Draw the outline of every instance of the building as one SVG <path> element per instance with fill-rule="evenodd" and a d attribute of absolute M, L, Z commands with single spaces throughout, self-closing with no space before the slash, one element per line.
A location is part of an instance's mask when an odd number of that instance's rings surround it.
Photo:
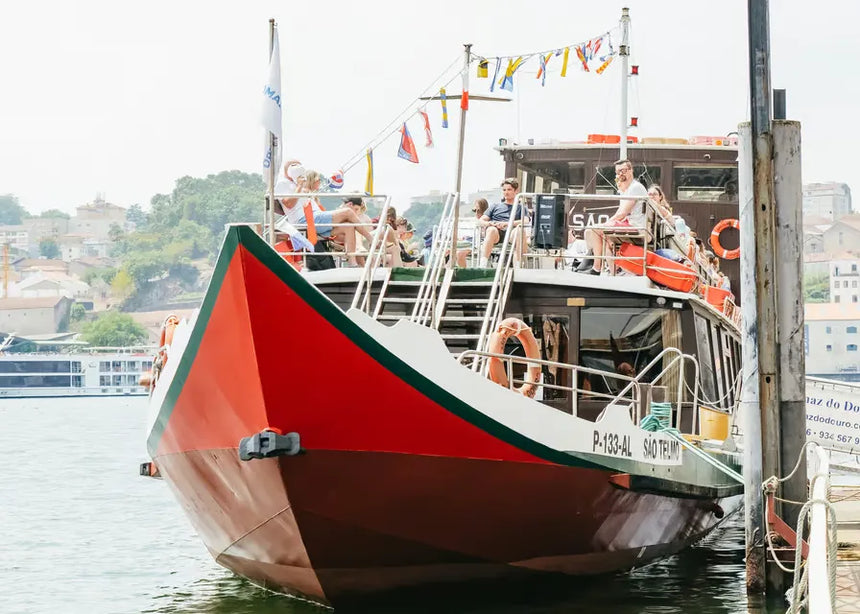
<path fill-rule="evenodd" d="M 860 264 L 860 259 L 856 258 L 847 258 L 844 256 L 840 259 L 835 259 L 830 261 L 830 297 L 832 303 L 858 303 L 858 296 L 860 296 L 860 288 L 858 288 L 858 281 L 860 281 L 860 270 L 857 269 Z"/>
<path fill-rule="evenodd" d="M 0 329 L 2 333 L 18 335 L 41 334 L 63 332 L 68 324 L 70 307 L 73 301 L 65 297 L 45 297 L 41 298 L 8 298 L 0 299 Z"/>
<path fill-rule="evenodd" d="M 832 377 L 860 382 L 860 332 L 860 303 L 811 303 L 805 305 L 805 349 L 807 374 L 813 376 Z"/>
<path fill-rule="evenodd" d="M 30 255 L 35 256 L 39 255 L 39 246 L 41 242 L 48 239 L 57 241 L 60 236 L 69 233 L 69 219 L 63 218 L 52 218 L 34 217 L 23 220 L 23 225 L 27 230 L 29 237 L 29 247 Z"/>
<path fill-rule="evenodd" d="M 12 262 L 13 268 L 19 273 L 21 278 L 24 279 L 30 276 L 42 273 L 64 273 L 68 272 L 68 263 L 58 260 L 40 258 L 36 259 L 30 258 L 23 258 Z"/>
<path fill-rule="evenodd" d="M 85 256 L 89 255 L 86 251 L 85 242 L 89 237 L 77 234 L 66 234 L 58 238 L 58 244 L 60 251 L 60 256 L 63 261 L 67 263 Z"/>
<path fill-rule="evenodd" d="M 838 219 L 822 233 L 823 245 L 823 251 L 831 253 L 839 253 L 847 251 L 860 251 L 860 214 L 844 216 Z"/>
<path fill-rule="evenodd" d="M 811 183 L 803 186 L 802 204 L 803 216 L 810 215 L 818 216 L 833 220 L 852 213 L 852 206 L 850 189 L 848 185 L 843 183 L 830 182 L 828 183 Z"/>
<path fill-rule="evenodd" d="M 36 275 L 32 275 L 9 287 L 9 297 L 21 297 L 26 298 L 49 297 L 87 298 L 91 297 L 91 289 L 89 285 L 64 273 L 41 273 Z"/>
<path fill-rule="evenodd" d="M 23 224 L 21 225 L 0 225 L 0 246 L 7 244 L 12 251 L 22 254 L 27 254 L 29 247 L 29 233 Z"/>
<path fill-rule="evenodd" d="M 98 196 L 93 202 L 76 208 L 77 214 L 70 219 L 68 233 L 72 235 L 78 235 L 105 240 L 109 238 L 111 226 L 117 226 L 125 231 L 126 225 L 126 209 L 105 201 L 103 197 Z"/>

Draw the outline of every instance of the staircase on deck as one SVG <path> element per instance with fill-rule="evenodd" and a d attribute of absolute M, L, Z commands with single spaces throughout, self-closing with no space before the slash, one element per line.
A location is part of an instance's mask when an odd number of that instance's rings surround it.
<path fill-rule="evenodd" d="M 452 353 L 458 353 L 468 349 L 475 349 L 477 345 L 490 302 L 498 301 L 498 294 L 491 300 L 491 292 L 495 271 L 491 269 L 467 269 L 447 269 L 440 272 L 439 278 L 435 283 L 429 282 L 432 286 L 431 309 L 424 323 L 438 330 Z M 401 319 L 412 320 L 418 301 L 424 273 L 423 269 L 398 268 L 393 270 L 383 283 L 375 300 L 373 316 L 379 321 L 390 325 Z"/>

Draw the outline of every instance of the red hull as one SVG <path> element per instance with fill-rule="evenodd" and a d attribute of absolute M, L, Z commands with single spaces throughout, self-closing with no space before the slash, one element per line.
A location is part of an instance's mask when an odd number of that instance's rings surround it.
<path fill-rule="evenodd" d="M 540 445 L 478 412 L 386 351 L 284 263 L 249 230 L 231 228 L 207 296 L 175 375 L 171 380 L 148 441 L 149 451 L 211 553 L 221 564 L 265 586 L 337 604 L 357 596 L 434 583 L 510 578 L 533 573 L 592 574 L 627 568 L 678 550 L 716 526 L 721 508 L 732 512 L 740 500 L 687 499 L 632 492 L 610 484 L 611 470 Z M 301 434 L 304 455 L 243 462 L 237 458 L 238 440 L 270 427 Z"/>

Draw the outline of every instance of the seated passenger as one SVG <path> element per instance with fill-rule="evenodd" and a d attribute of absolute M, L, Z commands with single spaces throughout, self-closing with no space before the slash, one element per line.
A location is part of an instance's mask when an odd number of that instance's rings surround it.
<path fill-rule="evenodd" d="M 502 184 L 503 200 L 489 207 L 481 217 L 478 223 L 485 231 L 484 244 L 482 248 L 479 264 L 479 268 L 487 268 L 490 255 L 494 246 L 502 242 L 509 227 L 521 225 L 523 218 L 523 204 L 519 203 L 513 222 L 511 222 L 511 214 L 519 188 L 519 181 L 515 178 L 506 178 Z M 519 254 L 524 253 L 525 245 L 519 245 Z"/>
<path fill-rule="evenodd" d="M 654 205 L 662 218 L 674 228 L 674 219 L 672 209 L 665 197 L 665 195 L 661 187 L 656 184 L 652 184 L 648 189 L 648 195 L 651 201 Z"/>
<path fill-rule="evenodd" d="M 630 198 L 624 198 L 619 201 L 619 207 L 606 225 L 623 227 L 642 228 L 647 227 L 647 218 L 643 201 Z M 601 274 L 603 257 L 606 248 L 603 232 L 592 228 L 585 229 L 584 236 L 593 257 L 584 259 L 577 270 L 583 273 L 595 275 Z M 615 165 L 617 190 L 621 196 L 638 197 L 648 197 L 648 192 L 642 184 L 634 178 L 632 163 L 627 159 L 617 161 Z"/>
<path fill-rule="evenodd" d="M 396 220 L 396 232 L 399 248 L 399 254 L 402 266 L 409 267 L 417 267 L 420 254 L 415 253 L 411 241 L 414 236 L 414 227 L 405 217 L 401 217 Z"/>
<path fill-rule="evenodd" d="M 359 225 L 360 221 L 356 213 L 350 208 L 343 208 L 332 211 L 326 211 L 315 197 L 302 198 L 296 197 L 280 198 L 280 204 L 285 213 L 284 219 L 293 226 L 306 224 L 310 225 L 305 212 L 306 205 L 310 205 L 309 210 L 318 238 L 331 238 L 344 245 L 347 255 L 349 266 L 358 266 L 355 254 L 356 248 L 356 232 L 368 240 L 372 240 L 372 236 L 368 229 L 362 226 L 352 226 L 340 224 L 354 224 Z M 311 170 L 304 170 L 303 174 L 296 178 L 295 194 L 318 192 L 322 178 L 319 172 Z M 283 194 L 276 185 L 275 194 Z"/>

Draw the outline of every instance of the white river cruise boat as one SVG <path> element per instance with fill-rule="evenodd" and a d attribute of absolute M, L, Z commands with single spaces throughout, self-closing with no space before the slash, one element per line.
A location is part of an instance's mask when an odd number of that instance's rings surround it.
<path fill-rule="evenodd" d="M 139 385 L 141 375 L 149 371 L 152 365 L 152 348 L 100 348 L 72 353 L 11 353 L 0 356 L 0 398 L 93 396 L 147 395 L 149 388 Z"/>

